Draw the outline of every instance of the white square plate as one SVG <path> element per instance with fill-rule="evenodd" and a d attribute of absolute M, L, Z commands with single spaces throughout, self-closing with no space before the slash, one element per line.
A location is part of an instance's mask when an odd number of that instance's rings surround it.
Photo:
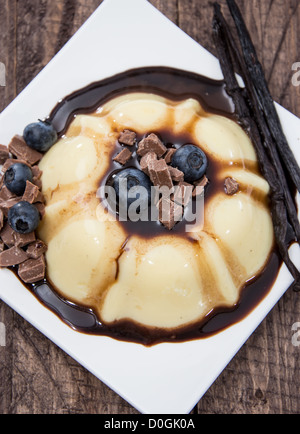
<path fill-rule="evenodd" d="M 284 265 L 272 291 L 254 311 L 242 321 L 219 334 L 204 340 L 173 344 L 162 344 L 149 348 L 140 345 L 116 341 L 110 338 L 85 335 L 73 331 L 37 301 L 33 295 L 7 270 L 0 270 L 0 298 L 66 352 L 140 411 L 146 414 L 188 414 L 240 348 L 285 292 L 293 280 Z M 46 117 L 59 100 L 70 93 L 93 82 L 132 68 L 147 66 L 170 66 L 188 70 L 216 79 L 223 79 L 218 60 L 180 30 L 145 0 L 105 0 L 90 18 L 48 65 L 0 116 L 0 142 L 8 144 L 14 134 L 22 134 L 24 127 L 39 118 Z M 291 147 L 300 162 L 299 138 L 300 120 L 278 105 L 278 110 Z M 298 250 L 292 253 L 299 258 Z"/>

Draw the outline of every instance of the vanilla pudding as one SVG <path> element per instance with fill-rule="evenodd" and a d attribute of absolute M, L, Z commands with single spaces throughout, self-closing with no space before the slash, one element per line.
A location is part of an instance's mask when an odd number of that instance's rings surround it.
<path fill-rule="evenodd" d="M 45 215 L 39 227 L 39 236 L 48 246 L 46 257 L 48 280 L 62 297 L 73 302 L 93 309 L 102 323 L 113 324 L 125 320 L 145 327 L 173 330 L 201 322 L 210 312 L 219 308 L 231 308 L 239 302 L 241 292 L 245 285 L 264 270 L 274 246 L 273 226 L 268 205 L 269 186 L 259 172 L 255 151 L 246 133 L 232 120 L 219 114 L 208 112 L 195 98 L 170 99 L 151 92 L 132 92 L 111 99 L 90 113 L 76 115 L 60 139 L 44 156 L 39 166 L 42 171 L 42 187 L 46 203 Z M 160 230 L 147 236 L 137 233 L 118 220 L 106 210 L 97 193 L 100 185 L 109 177 L 113 159 L 123 148 L 117 141 L 123 130 L 133 130 L 139 139 L 152 132 L 159 133 L 163 140 L 165 130 L 173 137 L 189 137 L 189 142 L 198 147 L 205 153 L 209 163 L 208 177 L 210 193 L 204 193 L 204 219 L 201 225 L 188 232 L 184 231 L 168 230 L 160 225 Z M 234 179 L 239 189 L 229 196 L 224 189 L 225 179 Z"/>

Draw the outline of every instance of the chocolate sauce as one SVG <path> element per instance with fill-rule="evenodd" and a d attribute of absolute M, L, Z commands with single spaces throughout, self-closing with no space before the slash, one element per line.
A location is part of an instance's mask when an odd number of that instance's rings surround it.
<path fill-rule="evenodd" d="M 194 98 L 200 101 L 205 110 L 218 114 L 225 114 L 229 116 L 234 114 L 234 107 L 232 101 L 228 96 L 225 89 L 225 85 L 223 81 L 216 81 L 190 72 L 164 67 L 149 67 L 131 70 L 92 84 L 80 90 L 73 93 L 65 98 L 54 108 L 49 117 L 50 121 L 60 136 L 64 134 L 73 118 L 77 114 L 94 112 L 97 108 L 113 98 L 123 95 L 124 93 L 145 92 L 151 92 L 176 101 L 180 101 L 189 98 Z"/>
<path fill-rule="evenodd" d="M 282 262 L 275 248 L 264 270 L 261 274 L 247 283 L 241 293 L 241 297 L 238 304 L 233 308 L 219 308 L 214 310 L 203 320 L 190 326 L 169 330 L 141 326 L 133 321 L 122 320 L 108 325 L 101 323 L 92 309 L 85 308 L 65 299 L 58 294 L 47 280 L 33 285 L 27 285 L 38 299 L 56 314 L 67 324 L 79 332 L 90 334 L 110 336 L 115 339 L 134 342 L 149 346 L 162 342 L 178 342 L 208 337 L 238 322 L 251 312 L 270 290 L 276 278 Z M 94 112 L 97 108 L 109 100 L 126 93 L 137 92 L 151 92 L 173 100 L 180 101 L 190 97 L 199 101 L 206 111 L 234 119 L 234 106 L 225 89 L 224 81 L 216 81 L 188 72 L 165 67 L 150 67 L 132 70 L 92 84 L 68 96 L 59 103 L 50 114 L 49 119 L 61 137 L 66 131 L 71 122 L 77 114 Z M 148 237 L 166 234 L 166 229 L 156 222 L 147 222 L 141 223 L 124 222 L 124 227 L 128 234 L 137 234 L 143 237 Z M 180 137 L 174 137 L 168 130 L 156 132 L 168 146 L 178 147 L 187 143 L 192 143 L 188 132 Z M 220 182 L 211 182 L 206 192 L 205 201 L 210 200 L 216 190 L 223 188 Z M 210 180 L 214 181 L 214 174 L 217 168 L 218 162 L 210 159 L 207 176 Z M 121 167 L 112 161 L 106 176 L 101 180 L 100 185 L 106 183 L 109 175 Z M 174 235 L 184 234 L 184 221 L 174 227 Z M 135 158 L 126 165 L 137 165 L 139 159 Z"/>

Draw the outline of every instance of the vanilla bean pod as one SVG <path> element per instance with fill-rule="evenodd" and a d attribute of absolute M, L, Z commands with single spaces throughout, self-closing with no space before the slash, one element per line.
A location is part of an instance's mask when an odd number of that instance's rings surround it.
<path fill-rule="evenodd" d="M 256 51 L 240 11 L 235 1 L 236 0 L 227 0 L 228 7 L 235 23 L 239 38 L 245 63 L 247 67 L 253 84 L 257 92 L 262 107 L 265 114 L 265 118 L 278 150 L 286 169 L 290 175 L 293 182 L 298 191 L 300 192 L 300 169 L 295 158 L 293 153 L 290 148 L 282 128 L 280 120 L 277 112 L 264 75 L 262 67 L 258 59 Z"/>
<path fill-rule="evenodd" d="M 242 57 L 237 47 L 233 42 L 233 36 L 227 23 L 223 16 L 219 16 L 219 18 L 222 22 L 223 29 L 226 34 L 226 38 L 233 60 L 236 64 L 245 84 L 248 97 L 251 103 L 251 109 L 261 133 L 263 137 L 263 143 L 269 155 L 271 161 L 277 173 L 277 176 L 281 183 L 286 205 L 288 217 L 298 243 L 300 243 L 300 225 L 298 217 L 297 208 L 289 187 L 285 172 L 273 138 L 264 115 L 257 92 L 249 74 L 248 69 L 244 62 Z"/>
<path fill-rule="evenodd" d="M 289 257 L 288 248 L 286 244 L 287 224 L 287 216 L 282 185 L 272 164 L 265 150 L 261 133 L 253 117 L 245 97 L 247 90 L 240 88 L 235 73 L 232 55 L 230 51 L 230 47 L 229 36 L 226 30 L 226 22 L 221 12 L 219 4 L 215 3 L 214 5 L 213 34 L 215 41 L 218 54 L 226 85 L 226 90 L 233 100 L 237 119 L 244 129 L 248 131 L 250 137 L 255 147 L 261 171 L 270 186 L 270 199 L 271 211 L 274 229 L 274 233 L 279 252 L 283 260 L 294 278 L 293 288 L 296 292 L 300 290 L 300 273 Z"/>

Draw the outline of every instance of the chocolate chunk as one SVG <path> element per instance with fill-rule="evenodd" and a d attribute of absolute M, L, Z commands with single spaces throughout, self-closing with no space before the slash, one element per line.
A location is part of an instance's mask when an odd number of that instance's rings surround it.
<path fill-rule="evenodd" d="M 4 185 L 3 186 L 0 191 L 0 202 L 8 200 L 14 198 L 18 197 L 13 193 Z"/>
<path fill-rule="evenodd" d="M 168 167 L 170 174 L 170 175 L 173 181 L 178 182 L 183 182 L 184 180 L 184 173 L 178 169 L 171 166 Z"/>
<path fill-rule="evenodd" d="M 170 175 L 169 168 L 164 159 L 161 160 L 151 160 L 148 165 L 150 178 L 154 186 L 161 187 L 168 187 L 173 192 L 174 188 L 172 180 Z"/>
<path fill-rule="evenodd" d="M 130 146 L 134 146 L 134 145 L 136 141 L 136 133 L 132 131 L 128 130 L 124 130 L 120 135 L 119 139 L 118 139 L 121 144 Z"/>
<path fill-rule="evenodd" d="M 37 195 L 34 203 L 38 203 L 39 202 L 43 204 L 45 203 L 45 198 L 42 192 L 40 190 Z"/>
<path fill-rule="evenodd" d="M 154 152 L 158 157 L 162 157 L 167 151 L 167 149 L 165 146 L 156 134 L 152 133 L 150 135 L 145 138 L 139 143 L 137 153 L 139 156 L 143 156 L 147 154 L 149 152 Z"/>
<path fill-rule="evenodd" d="M 47 245 L 42 241 L 40 240 L 36 240 L 36 241 L 29 245 L 26 252 L 29 258 L 32 259 L 37 259 L 45 253 L 46 253 L 47 249 Z"/>
<path fill-rule="evenodd" d="M 2 210 L 0 208 L 0 229 L 1 231 L 4 225 L 4 214 Z"/>
<path fill-rule="evenodd" d="M 35 185 L 40 189 L 42 189 L 42 183 L 41 179 L 34 178 L 33 180 L 33 184 Z"/>
<path fill-rule="evenodd" d="M 12 198 L 7 200 L 0 203 L 0 208 L 3 212 L 6 217 L 7 217 L 9 209 L 22 200 L 22 197 L 14 197 Z"/>
<path fill-rule="evenodd" d="M 168 198 L 162 197 L 158 203 L 159 217 L 160 222 L 169 230 L 171 230 L 176 224 L 178 222 L 182 220 L 183 212 L 183 208 Z"/>
<path fill-rule="evenodd" d="M 41 202 L 43 205 L 45 202 L 45 197 L 41 191 L 39 191 L 34 203 Z"/>
<path fill-rule="evenodd" d="M 13 247 L 0 253 L 0 267 L 8 267 L 18 265 L 24 262 L 28 259 L 27 254 L 20 248 L 16 246 L 13 246 Z"/>
<path fill-rule="evenodd" d="M 19 234 L 13 230 L 6 219 L 9 209 L 21 200 L 34 204 L 39 211 L 42 218 L 45 212 L 44 197 L 40 189 L 42 185 L 41 177 L 43 172 L 35 164 L 39 162 L 43 155 L 27 146 L 27 145 L 21 136 L 16 135 L 11 141 L 8 148 L 0 145 L 0 164 L 3 164 L 0 172 L 5 173 L 14 163 L 22 163 L 32 168 L 33 178 L 32 182 L 26 181 L 26 188 L 22 197 L 19 197 L 9 191 L 9 190 L 4 184 L 4 175 L 1 176 L 0 185 L 0 267 L 5 267 L 18 266 L 18 273 L 21 279 L 26 283 L 33 283 L 42 280 L 45 275 L 45 261 L 44 254 L 48 247 L 40 240 L 36 240 L 35 232 L 28 234 Z M 23 248 L 28 246 L 26 252 Z"/>
<path fill-rule="evenodd" d="M 225 179 L 224 188 L 226 194 L 229 195 L 233 195 L 239 191 L 239 185 L 237 181 L 230 177 L 229 177 Z"/>
<path fill-rule="evenodd" d="M 39 203 L 35 203 L 34 205 L 38 210 L 40 214 L 40 216 L 42 219 L 45 215 L 45 207 L 44 203 L 37 202 Z"/>
<path fill-rule="evenodd" d="M 24 247 L 33 242 L 36 240 L 35 232 L 32 232 L 28 234 L 20 234 L 14 231 L 13 232 L 12 236 L 14 241 L 14 245 L 18 247 Z"/>
<path fill-rule="evenodd" d="M 156 161 L 157 159 L 157 155 L 153 152 L 148 152 L 148 153 L 144 155 L 141 159 L 140 164 L 141 170 L 149 176 L 149 165 L 151 161 Z"/>
<path fill-rule="evenodd" d="M 117 162 L 122 165 L 124 165 L 131 159 L 132 155 L 132 153 L 128 148 L 124 148 L 113 160 L 113 161 Z"/>
<path fill-rule="evenodd" d="M 39 197 L 40 191 L 38 187 L 29 181 L 27 179 L 26 183 L 26 187 L 22 198 L 22 201 L 26 201 L 32 204 L 36 202 L 37 202 L 37 198 Z"/>
<path fill-rule="evenodd" d="M 172 200 L 179 205 L 186 207 L 190 201 L 192 197 L 194 186 L 185 182 L 181 182 L 179 185 L 175 186 L 175 190 L 173 195 L 172 196 Z"/>
<path fill-rule="evenodd" d="M 164 157 L 165 160 L 167 164 L 170 164 L 172 160 L 173 155 L 175 154 L 177 150 L 174 148 L 169 148 L 165 156 Z"/>
<path fill-rule="evenodd" d="M 18 247 L 23 247 L 35 241 L 36 237 L 34 232 L 27 234 L 20 234 L 14 231 L 8 223 L 7 222 L 0 233 L 1 238 L 7 247 L 17 246 Z"/>
<path fill-rule="evenodd" d="M 29 259 L 22 263 L 20 265 L 18 269 L 18 274 L 22 281 L 26 283 L 35 283 L 40 281 L 44 279 L 45 275 L 45 260 L 44 256 L 40 256 L 39 258 L 35 259 Z"/>
<path fill-rule="evenodd" d="M 0 233 L 1 238 L 7 247 L 11 247 L 14 246 L 15 242 L 13 235 L 14 231 L 8 223 L 6 223 Z"/>
<path fill-rule="evenodd" d="M 204 191 L 205 187 L 209 182 L 208 178 L 205 175 L 201 180 L 194 183 L 195 187 L 193 193 L 193 197 L 196 197 L 201 195 Z"/>
<path fill-rule="evenodd" d="M 25 160 L 27 162 L 31 165 L 33 165 L 39 161 L 40 161 L 43 156 L 42 154 L 33 149 L 29 147 L 21 136 L 17 135 L 15 136 L 14 136 L 9 145 L 8 148 L 11 153 L 19 159 Z"/>
<path fill-rule="evenodd" d="M 33 179 L 37 179 L 36 180 L 41 178 L 43 172 L 41 171 L 37 165 L 33 166 L 31 168 L 33 176 Z"/>
<path fill-rule="evenodd" d="M 8 148 L 5 146 L 0 144 L 0 164 L 4 164 L 7 159 L 9 158 L 10 154 Z"/>

